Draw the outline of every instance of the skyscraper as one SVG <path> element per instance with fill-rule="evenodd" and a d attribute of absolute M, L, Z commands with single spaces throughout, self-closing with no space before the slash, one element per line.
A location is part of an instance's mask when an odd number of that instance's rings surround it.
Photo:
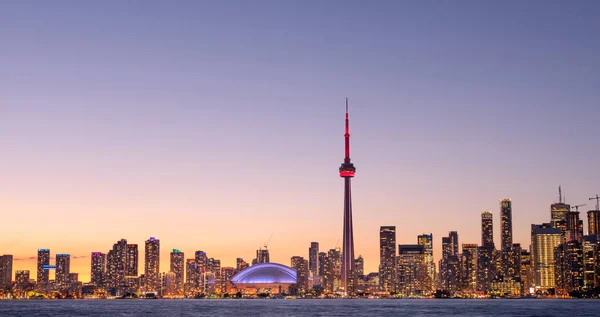
<path fill-rule="evenodd" d="M 56 254 L 56 284 L 59 289 L 63 290 L 70 287 L 71 283 L 69 274 L 70 274 L 70 254 Z"/>
<path fill-rule="evenodd" d="M 398 245 L 398 254 L 396 262 L 396 271 L 397 291 L 407 296 L 418 294 L 421 294 L 427 290 L 424 283 L 427 276 L 427 268 L 425 262 L 425 249 L 423 245 L 418 244 L 402 245 Z"/>
<path fill-rule="evenodd" d="M 559 202 L 551 205 L 551 222 L 552 226 L 556 228 L 560 227 L 560 222 L 565 223 L 567 218 L 567 214 L 571 209 L 569 204 L 564 203 L 561 186 L 559 186 Z"/>
<path fill-rule="evenodd" d="M 145 243 L 145 271 L 144 271 L 147 290 L 150 292 L 156 292 L 160 291 L 161 285 L 160 270 L 160 244 L 159 240 L 151 236 Z"/>
<path fill-rule="evenodd" d="M 308 291 L 308 280 L 309 270 L 308 268 L 309 264 L 307 260 L 300 256 L 292 256 L 291 259 L 291 267 L 295 269 L 297 273 L 297 283 L 298 291 L 301 293 Z"/>
<path fill-rule="evenodd" d="M 345 187 L 344 196 L 344 215 L 343 238 L 343 244 L 341 270 L 341 286 L 346 294 L 351 294 L 356 288 L 356 277 L 354 265 L 354 249 L 353 228 L 352 213 L 351 190 L 351 178 L 353 178 L 356 170 L 350 158 L 350 140 L 349 127 L 348 104 L 348 100 L 346 97 L 345 140 L 345 157 L 343 162 L 339 169 L 340 177 L 344 178 Z"/>
<path fill-rule="evenodd" d="M 532 244 L 532 262 L 534 273 L 535 287 L 544 290 L 555 287 L 555 267 L 554 250 L 562 241 L 560 229 L 553 227 L 551 223 L 538 225 L 532 224 L 531 234 Z"/>
<path fill-rule="evenodd" d="M 490 246 L 494 249 L 493 228 L 493 215 L 491 211 L 484 211 L 481 213 L 482 229 L 482 246 Z"/>
<path fill-rule="evenodd" d="M 432 290 L 433 286 L 433 283 L 435 279 L 435 266 L 433 258 L 433 240 L 432 233 L 428 234 L 423 234 L 419 235 L 417 239 L 419 244 L 424 246 L 425 252 L 425 259 L 427 267 L 428 277 L 429 275 L 428 281 L 426 281 L 426 285 L 429 286 L 429 290 Z"/>
<path fill-rule="evenodd" d="M 379 281 L 381 290 L 385 292 L 392 292 L 395 287 L 395 281 L 396 277 L 395 270 L 396 246 L 396 226 L 380 226 L 380 250 Z"/>
<path fill-rule="evenodd" d="M 501 250 L 503 251 L 507 250 L 511 248 L 513 243 L 512 224 L 512 203 L 510 199 L 500 199 L 501 227 Z"/>
<path fill-rule="evenodd" d="M 0 288 L 6 288 L 11 287 L 12 283 L 13 258 L 13 256 L 11 255 L 3 255 L 1 256 L 0 257 Z"/>
<path fill-rule="evenodd" d="M 319 256 L 318 258 L 319 250 L 319 243 L 317 242 L 311 242 L 311 245 L 309 249 L 309 269 L 311 277 L 311 278 L 316 279 L 319 275 Z"/>
<path fill-rule="evenodd" d="M 237 258 L 236 261 L 236 267 L 235 272 L 236 274 L 248 267 L 249 267 L 249 264 L 246 262 L 245 262 L 243 258 Z"/>
<path fill-rule="evenodd" d="M 108 251 L 106 262 L 106 275 L 104 281 L 105 285 L 109 287 L 118 287 L 123 285 L 125 279 L 127 266 L 127 240 L 121 239 L 114 244 L 112 249 Z"/>
<path fill-rule="evenodd" d="M 39 289 L 43 289 L 47 288 L 49 281 L 49 271 L 43 267 L 50 265 L 50 249 L 39 249 L 37 257 L 37 284 Z"/>
<path fill-rule="evenodd" d="M 566 233 L 565 237 L 567 242 L 576 241 L 582 241 L 583 235 L 583 221 L 579 217 L 579 211 L 571 211 L 567 213 Z"/>
<path fill-rule="evenodd" d="M 190 285 L 190 287 L 194 287 L 196 286 L 197 278 L 197 271 L 195 259 L 187 259 L 186 262 L 186 284 Z"/>
<path fill-rule="evenodd" d="M 472 292 L 476 291 L 477 287 L 477 244 L 463 244 L 462 247 L 461 264 L 462 270 L 461 276 L 462 287 L 463 291 Z"/>
<path fill-rule="evenodd" d="M 196 263 L 197 273 L 196 275 L 197 279 L 195 282 L 197 287 L 202 290 L 204 289 L 204 280 L 205 274 L 207 271 L 208 263 L 208 259 L 207 254 L 203 251 L 196 251 L 195 254 L 195 259 Z"/>
<path fill-rule="evenodd" d="M 137 277 L 138 275 L 139 259 L 138 261 L 139 255 L 138 244 L 128 244 L 127 246 L 126 259 L 126 267 L 125 276 L 133 277 Z"/>
<path fill-rule="evenodd" d="M 458 256 L 459 252 L 459 248 L 458 235 L 457 231 L 450 231 L 448 237 L 450 238 L 451 250 L 451 255 L 454 256 Z"/>
<path fill-rule="evenodd" d="M 104 286 L 104 278 L 106 270 L 106 255 L 100 252 L 91 252 L 91 283 L 97 286 Z"/>
<path fill-rule="evenodd" d="M 183 295 L 184 273 L 184 253 L 174 248 L 170 255 L 170 272 L 173 272 L 175 275 L 175 293 L 172 295 Z"/>

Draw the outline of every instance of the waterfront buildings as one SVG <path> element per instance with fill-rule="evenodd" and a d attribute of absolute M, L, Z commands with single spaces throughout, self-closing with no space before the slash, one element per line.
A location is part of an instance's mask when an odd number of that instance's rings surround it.
<path fill-rule="evenodd" d="M 395 290 L 396 278 L 395 268 L 396 248 L 396 226 L 381 226 L 379 234 L 379 252 L 380 256 L 379 273 L 379 279 L 381 291 L 386 292 L 391 292 Z"/>
<path fill-rule="evenodd" d="M 554 249 L 561 244 L 562 236 L 561 229 L 553 227 L 552 222 L 538 225 L 532 224 L 531 234 L 532 256 L 532 264 L 534 272 L 535 288 L 541 290 L 547 290 L 555 287 L 555 268 Z"/>
<path fill-rule="evenodd" d="M 153 237 L 152 237 L 145 241 L 145 267 L 144 274 L 146 290 L 148 292 L 159 292 L 161 288 L 160 267 L 160 241 Z"/>

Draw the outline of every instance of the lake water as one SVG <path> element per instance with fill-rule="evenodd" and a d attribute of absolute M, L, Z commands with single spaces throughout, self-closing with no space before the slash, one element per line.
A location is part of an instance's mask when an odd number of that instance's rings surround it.
<path fill-rule="evenodd" d="M 462 300 L 458 299 L 440 300 L 372 300 L 365 299 L 345 300 L 262 300 L 98 300 L 0 301 L 0 316 L 25 316 L 29 317 L 56 316 L 107 316 L 111 317 L 130 316 L 157 316 L 161 317 L 182 316 L 370 316 L 484 316 L 558 316 L 563 317 L 586 316 L 600 316 L 600 300 L 534 300 L 518 299 L 514 300 L 500 299 Z"/>

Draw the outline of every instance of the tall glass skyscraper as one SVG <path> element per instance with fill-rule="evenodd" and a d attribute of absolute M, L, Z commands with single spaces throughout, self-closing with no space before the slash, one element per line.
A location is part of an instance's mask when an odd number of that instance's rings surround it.
<path fill-rule="evenodd" d="M 501 224 L 501 250 L 505 251 L 509 250 L 512 246 L 513 242 L 512 221 L 512 203 L 510 199 L 501 199 L 500 202 Z"/>
<path fill-rule="evenodd" d="M 39 249 L 37 257 L 37 285 L 38 289 L 44 289 L 48 287 L 49 281 L 49 271 L 43 267 L 50 265 L 50 249 Z"/>
<path fill-rule="evenodd" d="M 396 244 L 396 226 L 381 226 L 379 235 L 380 243 L 380 249 L 379 247 L 380 254 L 379 277 L 380 287 L 383 292 L 390 292 L 394 290 L 396 281 L 395 274 Z"/>
<path fill-rule="evenodd" d="M 158 239 L 152 237 L 145 241 L 145 274 L 146 290 L 150 292 L 159 292 L 161 288 L 160 267 L 160 243 Z"/>

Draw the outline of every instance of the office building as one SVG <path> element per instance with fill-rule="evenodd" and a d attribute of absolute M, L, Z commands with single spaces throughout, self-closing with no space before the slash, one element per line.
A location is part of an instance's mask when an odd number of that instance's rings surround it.
<path fill-rule="evenodd" d="M 380 245 L 380 254 L 379 277 L 381 292 L 394 292 L 396 282 L 395 279 L 396 276 L 395 271 L 396 245 L 396 226 L 381 226 L 379 235 Z"/>
<path fill-rule="evenodd" d="M 69 288 L 71 284 L 70 275 L 70 254 L 56 254 L 56 285 L 59 290 L 64 290 Z"/>
<path fill-rule="evenodd" d="M 48 287 L 49 281 L 49 272 L 47 268 L 50 264 L 50 249 L 39 249 L 37 256 L 37 286 L 39 290 L 44 290 Z"/>
<path fill-rule="evenodd" d="M 555 227 L 550 223 L 540 225 L 532 224 L 531 236 L 532 240 L 532 263 L 534 274 L 535 288 L 541 290 L 547 290 L 555 287 L 555 269 L 554 248 L 561 244 L 562 237 L 561 230 Z"/>
<path fill-rule="evenodd" d="M 13 256 L 11 255 L 3 255 L 1 256 L 0 257 L 0 288 L 7 289 L 5 288 L 10 288 L 12 285 L 13 258 Z"/>

